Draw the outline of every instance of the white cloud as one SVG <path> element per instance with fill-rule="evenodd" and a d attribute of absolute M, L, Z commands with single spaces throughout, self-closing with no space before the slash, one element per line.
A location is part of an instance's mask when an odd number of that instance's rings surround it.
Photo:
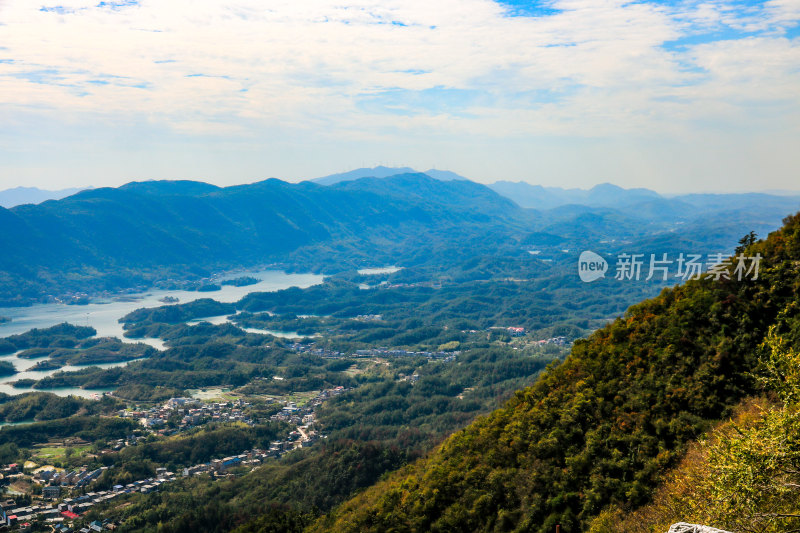
<path fill-rule="evenodd" d="M 654 139 L 757 127 L 774 135 L 799 135 L 800 123 L 783 119 L 799 115 L 798 39 L 786 39 L 785 31 L 798 23 L 800 0 L 773 0 L 744 9 L 738 3 L 690 1 L 676 5 L 616 0 L 560 0 L 552 3 L 558 13 L 541 17 L 509 17 L 504 7 L 490 0 L 381 0 L 314 0 L 305 2 L 249 0 L 143 0 L 137 3 L 70 0 L 7 0 L 0 5 L 0 121 L 17 123 L 16 133 L 25 132 L 24 122 L 34 115 L 72 127 L 109 127 L 146 124 L 183 138 L 215 136 L 250 142 L 273 141 L 264 135 L 350 141 L 384 139 L 388 144 L 402 136 L 438 137 L 441 142 L 464 135 L 493 139 L 556 136 L 583 138 L 650 137 Z M 719 30 L 757 33 L 671 47 L 665 44 Z"/>

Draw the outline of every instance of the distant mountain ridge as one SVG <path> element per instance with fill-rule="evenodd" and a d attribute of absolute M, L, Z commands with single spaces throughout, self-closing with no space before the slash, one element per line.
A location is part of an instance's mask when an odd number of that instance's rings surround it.
<path fill-rule="evenodd" d="M 565 205 L 573 204 L 600 207 L 618 207 L 629 204 L 662 198 L 657 192 L 642 188 L 626 189 L 609 183 L 599 184 L 588 190 L 575 188 L 567 189 L 556 187 L 545 187 L 524 182 L 499 181 L 489 185 L 491 189 L 506 197 L 511 198 L 519 205 L 523 207 L 538 209 L 551 209 Z"/>
<path fill-rule="evenodd" d="M 521 207 L 545 210 L 565 205 L 584 205 L 598 207 L 618 207 L 648 200 L 663 199 L 657 192 L 643 188 L 626 189 L 609 183 L 599 184 L 588 190 L 575 188 L 567 189 L 556 187 L 546 187 L 525 182 L 499 181 L 486 186 L 501 195 L 512 200 Z M 463 181 L 471 181 L 465 177 L 450 171 L 433 169 L 421 172 L 408 167 L 395 167 L 377 166 L 372 168 L 361 168 L 317 178 L 309 181 L 322 185 L 331 185 L 367 177 L 384 178 L 400 174 L 425 174 L 437 180 L 446 181 L 456 180 Z"/>
<path fill-rule="evenodd" d="M 550 210 L 572 205 L 599 208 L 632 209 L 637 212 L 650 211 L 652 216 L 689 216 L 705 209 L 717 210 L 722 209 L 736 210 L 760 205 L 765 202 L 787 212 L 794 210 L 800 201 L 800 194 L 737 193 L 725 194 L 688 194 L 665 197 L 654 191 L 644 188 L 627 189 L 608 183 L 599 184 L 589 189 L 567 189 L 556 187 L 546 187 L 525 182 L 498 181 L 487 186 L 497 193 L 511 199 L 521 207 L 543 210 Z"/>
<path fill-rule="evenodd" d="M 421 172 L 409 167 L 388 167 L 380 165 L 372 168 L 360 168 L 345 172 L 333 174 L 326 176 L 310 180 L 315 183 L 322 185 L 331 185 L 345 181 L 349 181 L 367 177 L 380 178 L 384 178 L 401 174 L 416 174 Z M 430 169 L 421 173 L 441 181 L 460 180 L 468 181 L 468 179 L 453 172 L 445 170 Z"/>
<path fill-rule="evenodd" d="M 0 206 L 7 208 L 25 204 L 38 204 L 48 200 L 58 200 L 70 196 L 88 188 L 69 188 L 58 190 L 45 190 L 34 187 L 23 187 L 21 186 L 0 191 Z"/>
<path fill-rule="evenodd" d="M 777 211 L 792 212 L 800 203 L 800 194 L 783 191 L 779 193 L 746 193 L 714 194 L 698 193 L 670 196 L 664 196 L 655 191 L 645 188 L 633 188 L 627 189 L 611 183 L 601 183 L 589 189 L 550 187 L 536 185 L 523 181 L 516 182 L 502 180 L 485 186 L 521 207 L 545 211 L 567 206 L 583 206 L 594 208 L 630 209 L 656 219 L 678 218 L 696 216 L 706 209 L 720 210 L 724 208 L 738 210 L 765 202 Z M 327 186 L 368 177 L 381 179 L 401 174 L 424 174 L 439 181 L 472 181 L 451 171 L 432 169 L 422 172 L 406 167 L 395 167 L 377 166 L 372 168 L 361 168 L 310 180 L 314 183 Z"/>

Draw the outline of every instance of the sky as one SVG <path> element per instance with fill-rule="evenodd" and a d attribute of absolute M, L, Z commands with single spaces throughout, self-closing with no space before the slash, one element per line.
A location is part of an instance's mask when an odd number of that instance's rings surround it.
<path fill-rule="evenodd" d="M 483 183 L 508 180 L 553 186 L 586 187 L 603 182 L 670 193 L 709 191 L 800 190 L 800 0 L 698 1 L 543 0 L 539 2 L 475 0 L 0 0 L 0 190 L 23 185 L 52 189 L 80 186 L 112 186 L 143 179 L 195 179 L 228 186 L 273 177 L 293 181 L 374 165 L 448 169 Z"/>

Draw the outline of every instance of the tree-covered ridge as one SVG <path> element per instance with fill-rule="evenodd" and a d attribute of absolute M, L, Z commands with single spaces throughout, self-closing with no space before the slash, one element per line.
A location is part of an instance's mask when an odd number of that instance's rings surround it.
<path fill-rule="evenodd" d="M 59 201 L 0 210 L 0 249 L 0 304 L 11 305 L 40 301 L 49 294 L 70 291 L 99 291 L 150 285 L 157 280 L 208 276 L 212 270 L 274 261 L 297 249 L 330 246 L 338 250 L 338 266 L 350 259 L 389 261 L 422 242 L 462 243 L 470 236 L 496 231 L 505 238 L 534 219 L 534 215 L 483 186 L 471 182 L 443 183 L 421 174 L 384 179 L 378 186 L 366 180 L 329 188 L 310 183 L 290 184 L 275 179 L 222 189 L 204 183 L 188 182 L 134 182 L 118 188 L 90 189 Z M 338 268 L 328 264 L 324 271 Z"/>
<path fill-rule="evenodd" d="M 657 533 L 665 531 L 672 522 L 683 521 L 704 524 L 731 531 L 783 533 L 800 529 L 800 502 L 797 497 L 800 484 L 800 352 L 789 347 L 790 342 L 778 333 L 783 317 L 772 328 L 763 352 L 756 377 L 764 386 L 767 397 L 747 399 L 737 410 L 734 418 L 716 427 L 690 449 L 677 468 L 669 473 L 650 504 L 628 513 L 619 508 L 609 508 L 594 521 L 590 531 L 594 533 Z M 797 307 L 793 301 L 789 307 Z"/>
<path fill-rule="evenodd" d="M 800 216 L 787 217 L 784 228 L 748 248 L 747 255 L 763 255 L 759 279 L 745 281 L 704 279 L 663 291 L 659 296 L 633 307 L 621 318 L 576 345 L 565 363 L 548 371 L 534 386 L 519 392 L 503 408 L 454 435 L 430 455 L 360 495 L 314 525 L 311 531 L 552 531 L 557 523 L 565 533 L 583 530 L 609 504 L 634 507 L 647 503 L 664 470 L 674 464 L 690 441 L 701 435 L 710 425 L 758 387 L 750 373 L 757 365 L 757 348 L 780 313 L 797 298 L 800 288 L 797 270 L 800 257 Z M 789 342 L 795 342 L 800 331 L 795 311 L 782 313 L 782 327 Z"/>

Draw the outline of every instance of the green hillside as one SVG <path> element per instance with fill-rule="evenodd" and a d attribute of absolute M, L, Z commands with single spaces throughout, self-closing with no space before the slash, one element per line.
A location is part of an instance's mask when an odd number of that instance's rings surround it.
<path fill-rule="evenodd" d="M 497 230 L 504 240 L 510 231 L 525 227 L 535 216 L 481 185 L 466 181 L 442 182 L 418 173 L 383 179 L 367 179 L 326 187 L 307 182 L 292 184 L 273 179 L 253 184 L 223 188 L 203 183 L 184 181 L 134 182 L 121 187 L 87 190 L 62 200 L 0 209 L 0 299 L 0 305 L 26 304 L 52 294 L 78 290 L 95 291 L 152 285 L 153 280 L 208 275 L 215 270 L 276 260 L 295 250 L 312 247 L 311 257 L 327 246 L 334 250 L 315 270 L 328 272 L 359 258 L 391 264 L 401 252 L 420 248 L 421 244 L 462 242 Z"/>
<path fill-rule="evenodd" d="M 557 523 L 565 533 L 582 531 L 609 505 L 632 509 L 648 502 L 665 471 L 680 459 L 690 443 L 731 412 L 739 401 L 760 391 L 751 373 L 757 366 L 759 347 L 773 324 L 790 345 L 800 339 L 800 321 L 795 303 L 800 292 L 800 214 L 786 219 L 784 228 L 746 249 L 746 255 L 763 255 L 758 280 L 698 280 L 662 292 L 659 296 L 630 308 L 624 316 L 576 345 L 564 363 L 550 370 L 533 386 L 517 393 L 504 407 L 452 436 L 426 458 L 405 468 L 346 503 L 313 525 L 310 531 L 554 531 Z"/>

